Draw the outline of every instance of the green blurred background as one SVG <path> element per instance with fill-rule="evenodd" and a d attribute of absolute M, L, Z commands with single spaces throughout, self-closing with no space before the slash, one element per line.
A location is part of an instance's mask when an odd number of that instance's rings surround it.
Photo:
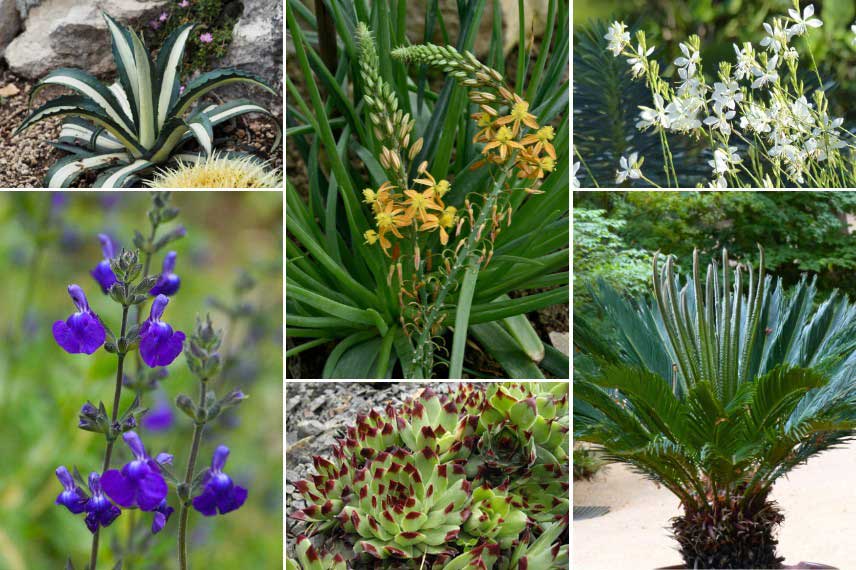
<path fill-rule="evenodd" d="M 93 309 L 114 330 L 118 330 L 122 311 L 102 293 L 88 273 L 102 257 L 96 233 L 108 233 L 122 245 L 129 246 L 135 229 L 148 233 L 149 192 L 103 193 L 0 192 L 0 459 L 0 568 L 8 570 L 62 568 L 68 555 L 79 569 L 88 561 L 91 536 L 80 516 L 53 504 L 61 488 L 53 472 L 58 465 L 77 466 L 84 475 L 100 468 L 105 446 L 103 436 L 77 429 L 77 414 L 86 399 L 112 404 L 116 357 L 102 350 L 91 356 L 67 354 L 56 345 L 51 334 L 51 323 L 74 312 L 65 288 L 70 282 L 82 285 Z M 210 312 L 217 328 L 226 328 L 224 372 L 212 387 L 220 395 L 239 387 L 251 397 L 207 428 L 197 465 L 206 467 L 217 444 L 226 444 L 232 451 L 225 471 L 250 491 L 244 507 L 225 516 L 207 518 L 191 512 L 191 563 L 194 568 L 280 568 L 282 557 L 282 197 L 280 192 L 174 193 L 171 202 L 182 210 L 178 218 L 164 227 L 165 231 L 182 223 L 188 234 L 153 257 L 152 272 L 158 271 L 166 250 L 177 250 L 181 288 L 166 309 L 165 321 L 189 334 L 197 314 Z M 183 474 L 192 432 L 190 419 L 176 411 L 173 427 L 164 433 L 138 429 L 149 453 L 174 452 L 176 471 Z M 177 510 L 163 531 L 152 540 L 150 553 L 126 560 L 122 570 L 176 568 Z M 181 355 L 168 369 L 169 373 L 156 392 L 146 394 L 146 408 L 184 392 L 196 399 L 197 385 Z M 126 540 L 131 517 L 128 510 L 102 533 L 99 568 L 113 568 L 112 541 Z M 256 284 L 242 294 L 236 293 L 235 283 L 243 270 Z M 113 465 L 120 465 L 129 459 L 127 447 L 118 443 Z M 133 390 L 123 390 L 122 410 L 133 400 Z M 151 525 L 151 515 L 136 513 L 138 524 Z M 171 489 L 169 503 L 177 508 L 177 499 Z"/>

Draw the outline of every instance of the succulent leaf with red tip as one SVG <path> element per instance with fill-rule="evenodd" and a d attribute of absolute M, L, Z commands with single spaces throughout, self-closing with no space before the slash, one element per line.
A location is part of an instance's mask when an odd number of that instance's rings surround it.
<path fill-rule="evenodd" d="M 308 522 L 311 534 L 329 529 L 337 524 L 336 517 L 350 500 L 352 489 L 351 476 L 356 468 L 353 459 L 348 457 L 338 446 L 334 449 L 334 462 L 318 456 L 313 457 L 314 466 L 317 473 L 308 479 L 298 481 L 294 484 L 307 503 L 307 507 L 292 514 L 293 518 Z"/>
<path fill-rule="evenodd" d="M 346 532 L 358 534 L 353 550 L 381 559 L 392 558 L 416 558 L 428 554 L 455 554 L 451 544 L 461 531 L 461 525 L 469 518 L 470 488 L 462 461 L 439 463 L 436 452 L 427 448 L 417 454 L 401 448 L 389 452 L 382 452 L 353 475 L 355 500 L 343 509 L 339 517 Z"/>
<path fill-rule="evenodd" d="M 470 516 L 462 528 L 467 535 L 473 537 L 472 544 L 476 543 L 478 539 L 487 539 L 498 544 L 501 549 L 508 549 L 515 543 L 520 535 L 527 527 L 528 517 L 520 508 L 520 499 L 507 491 L 507 487 L 504 485 L 496 488 L 480 487 L 473 490 Z"/>
<path fill-rule="evenodd" d="M 286 559 L 286 570 L 348 570 L 345 559 L 341 554 L 325 552 L 319 553 L 305 535 L 299 535 L 295 548 L 296 560 L 290 559 Z"/>

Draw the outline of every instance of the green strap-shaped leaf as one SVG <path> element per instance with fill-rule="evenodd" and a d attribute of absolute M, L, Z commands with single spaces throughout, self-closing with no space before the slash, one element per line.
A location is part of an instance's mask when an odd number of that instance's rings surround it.
<path fill-rule="evenodd" d="M 470 329 L 473 336 L 480 344 L 503 368 L 511 379 L 531 379 L 544 377 L 541 371 L 523 351 L 505 329 L 495 322 L 471 325 Z"/>
<path fill-rule="evenodd" d="M 89 170 L 98 170 L 114 166 L 123 166 L 132 158 L 125 152 L 104 154 L 82 158 L 78 156 L 71 156 L 61 159 L 52 165 L 45 175 L 44 184 L 46 188 L 69 188 L 79 176 Z"/>
<path fill-rule="evenodd" d="M 157 66 L 157 126 L 159 130 L 165 124 L 171 107 L 177 100 L 180 88 L 180 72 L 187 40 L 195 24 L 185 24 L 171 33 L 161 48 L 158 55 Z"/>
<path fill-rule="evenodd" d="M 45 88 L 52 85 L 58 85 L 73 90 L 89 99 L 99 107 L 112 119 L 129 133 L 133 133 L 131 117 L 126 115 L 121 105 L 112 91 L 90 74 L 82 70 L 65 68 L 61 68 L 51 72 L 39 81 L 31 90 L 30 97 L 30 103 L 38 93 Z"/>
<path fill-rule="evenodd" d="M 173 115 L 180 115 L 189 109 L 190 105 L 210 91 L 223 86 L 236 83 L 246 83 L 256 85 L 268 91 L 274 95 L 278 95 L 276 91 L 265 82 L 263 78 L 252 73 L 236 69 L 220 69 L 203 74 L 188 83 L 183 94 L 179 97 L 174 106 Z"/>
<path fill-rule="evenodd" d="M 134 136 L 126 131 L 89 100 L 79 95 L 63 95 L 46 103 L 32 112 L 16 130 L 12 135 L 15 136 L 33 124 L 47 118 L 57 116 L 77 116 L 88 120 L 107 129 L 136 158 L 142 156 L 143 150 Z"/>
<path fill-rule="evenodd" d="M 155 163 L 147 160 L 139 159 L 132 163 L 122 167 L 110 170 L 100 175 L 93 186 L 97 188 L 119 188 L 128 187 L 139 178 L 134 175 L 155 165 Z"/>
<path fill-rule="evenodd" d="M 212 151 L 213 139 L 214 138 L 212 125 L 210 120 L 203 112 L 193 117 L 187 124 L 193 135 L 204 149 L 206 154 L 210 155 Z"/>
<path fill-rule="evenodd" d="M 479 273 L 477 263 L 473 260 L 465 270 L 458 298 L 457 310 L 454 323 L 454 331 L 448 379 L 460 379 L 462 375 L 463 361 L 466 348 L 466 341 L 469 322 L 470 310 Z"/>

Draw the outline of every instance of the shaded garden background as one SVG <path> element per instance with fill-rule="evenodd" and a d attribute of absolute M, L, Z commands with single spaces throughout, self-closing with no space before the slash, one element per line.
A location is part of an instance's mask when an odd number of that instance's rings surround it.
<path fill-rule="evenodd" d="M 722 247 L 728 248 L 730 258 L 738 262 L 758 262 L 757 243 L 764 247 L 767 273 L 782 277 L 787 285 L 795 284 L 803 273 L 818 276 L 819 302 L 836 288 L 854 298 L 856 294 L 856 192 L 722 192 L 718 191 L 646 192 L 574 192 L 574 311 L 594 311 L 587 288 L 597 279 L 603 279 L 619 290 L 635 296 L 650 291 L 652 253 L 656 251 L 677 256 L 677 266 L 685 271 L 691 266 L 693 248 L 699 248 L 702 265 L 721 256 Z"/>
<path fill-rule="evenodd" d="M 117 306 L 102 295 L 89 272 L 102 257 L 96 234 L 105 231 L 127 247 L 135 229 L 147 231 L 148 192 L 0 193 L 0 363 L 0 564 L 1 569 L 61 568 L 69 555 L 80 568 L 89 553 L 91 536 L 82 519 L 53 504 L 61 488 L 53 472 L 58 465 L 77 465 L 84 475 L 100 468 L 105 446 L 102 436 L 77 429 L 79 407 L 88 399 L 112 403 L 115 356 L 101 350 L 91 356 L 66 354 L 54 343 L 50 325 L 74 311 L 65 289 L 70 282 L 82 285 L 92 307 L 115 331 L 118 327 Z M 152 263 L 157 272 L 166 249 L 178 251 L 177 273 L 183 280 L 164 317 L 177 329 L 190 333 L 196 316 L 210 312 L 217 328 L 227 328 L 222 352 L 226 360 L 221 378 L 213 386 L 219 395 L 229 388 L 241 388 L 251 397 L 240 406 L 219 417 L 205 432 L 198 464 L 208 465 L 215 446 L 224 442 L 232 451 L 226 471 L 250 492 L 246 505 L 229 515 L 209 518 L 191 514 L 191 562 L 195 568 L 272 568 L 282 561 L 282 452 L 282 193 L 174 193 L 172 202 L 182 210 L 176 222 L 188 228 L 186 237 L 170 244 Z M 192 427 L 190 419 L 174 410 L 175 424 L 165 433 L 138 429 L 149 452 L 174 452 L 176 465 L 183 471 L 189 449 Z M 149 557 L 125 562 L 123 569 L 176 568 L 177 512 L 155 540 Z M 181 355 L 170 367 L 160 389 L 143 402 L 148 407 L 184 392 L 195 397 L 197 385 Z M 115 563 L 106 546 L 116 538 L 126 539 L 130 518 L 127 511 L 103 534 L 100 562 L 106 569 Z M 134 393 L 124 390 L 122 408 L 129 406 Z M 150 516 L 137 516 L 138 524 L 151 525 Z M 234 283 L 241 282 L 246 292 L 236 296 Z M 116 464 L 127 459 L 126 449 L 120 449 Z M 225 309 L 241 308 L 231 318 Z M 177 508 L 173 490 L 167 500 Z"/>

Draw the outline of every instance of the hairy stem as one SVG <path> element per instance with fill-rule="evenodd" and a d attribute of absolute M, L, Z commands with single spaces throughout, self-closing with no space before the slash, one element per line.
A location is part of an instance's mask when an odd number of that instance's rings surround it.
<path fill-rule="evenodd" d="M 123 368 L 125 353 L 120 351 L 117 355 L 118 360 L 113 406 L 111 416 L 111 430 L 113 425 L 117 421 L 122 388 Z M 96 570 L 100 530 L 100 526 L 93 534 L 92 544 L 90 558 L 89 570 Z M 111 434 L 108 438 L 101 474 L 109 469 L 115 440 L 115 434 Z M 123 304 L 123 311 L 121 329 L 119 340 L 124 339 L 126 332 L 128 311 L 129 307 Z"/>
<path fill-rule="evenodd" d="M 187 559 L 187 542 L 186 537 L 188 525 L 190 498 L 188 495 L 187 499 L 182 501 L 179 523 L 179 564 L 180 570 L 185 570 L 188 568 Z M 192 481 L 202 435 L 207 420 L 204 420 L 195 422 L 190 456 L 189 456 L 184 480 L 184 484 L 189 494 L 189 488 Z M 200 384 L 200 396 L 198 406 L 200 410 L 204 407 L 207 393 L 207 379 L 201 379 Z"/>

